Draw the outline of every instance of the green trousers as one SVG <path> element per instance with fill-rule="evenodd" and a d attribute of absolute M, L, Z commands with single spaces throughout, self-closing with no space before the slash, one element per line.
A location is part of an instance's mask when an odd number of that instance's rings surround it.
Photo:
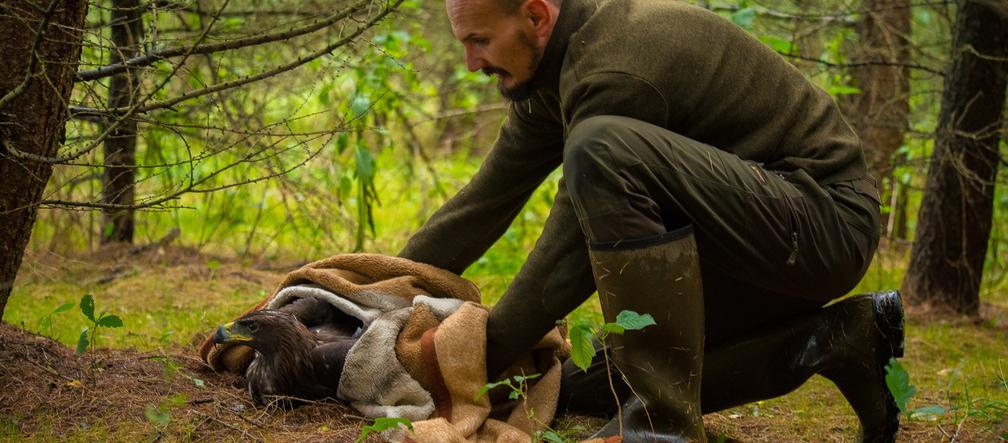
<path fill-rule="evenodd" d="M 757 326 L 812 311 L 853 288 L 865 272 L 878 244 L 879 204 L 872 178 L 821 185 L 803 171 L 769 171 L 758 162 L 741 158 L 651 124 L 623 117 L 600 116 L 587 119 L 571 130 L 564 145 L 563 180 L 541 238 L 511 286 L 491 312 L 488 324 L 488 373 L 493 377 L 540 338 L 551 326 L 588 298 L 595 289 L 587 253 L 590 242 L 607 243 L 650 237 L 690 223 L 694 226 L 704 288 L 706 346 L 713 346 Z M 514 319 L 523 319 L 516 328 Z"/>

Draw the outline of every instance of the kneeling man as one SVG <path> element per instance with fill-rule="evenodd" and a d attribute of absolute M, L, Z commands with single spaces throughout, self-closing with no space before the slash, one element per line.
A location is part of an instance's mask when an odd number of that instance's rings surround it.
<path fill-rule="evenodd" d="M 612 338 L 612 358 L 625 377 L 623 413 L 598 433 L 600 437 L 624 432 L 625 441 L 705 441 L 701 414 L 790 392 L 816 373 L 834 381 L 859 416 L 864 440 L 891 441 L 898 427 L 897 409 L 884 384 L 884 363 L 902 353 L 902 311 L 896 293 L 857 297 L 823 308 L 824 304 L 852 289 L 865 272 L 878 244 L 879 201 L 858 140 L 829 95 L 806 80 L 796 68 L 729 21 L 704 9 L 673 1 L 625 0 L 446 0 L 453 33 L 464 44 L 467 68 L 498 76 L 500 92 L 512 102 L 498 140 L 472 181 L 432 216 L 399 255 L 461 273 L 499 239 L 537 186 L 557 167 L 563 166 L 563 178 L 542 235 L 522 268 L 489 316 L 487 375 L 494 380 L 520 354 L 531 348 L 552 326 L 597 290 L 607 322 L 623 309 L 652 314 L 658 325 Z M 560 403 L 570 411 L 605 414 L 616 410 L 599 382 L 606 372 L 601 361 L 585 374 L 568 365 Z"/>

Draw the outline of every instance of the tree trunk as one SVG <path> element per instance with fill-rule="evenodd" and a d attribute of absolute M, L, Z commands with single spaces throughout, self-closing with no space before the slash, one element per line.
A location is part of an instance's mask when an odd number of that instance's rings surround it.
<path fill-rule="evenodd" d="M 1008 78 L 1008 22 L 991 3 L 976 1 L 960 1 L 953 41 L 951 64 L 946 76 L 934 151 L 930 160 L 924 196 L 918 218 L 918 225 L 909 267 L 903 283 L 903 291 L 912 301 L 948 306 L 963 314 L 977 315 L 979 310 L 979 290 L 992 222 L 993 199 L 998 161 L 998 146 Z"/>
<path fill-rule="evenodd" d="M 909 0 L 864 0 L 861 7 L 862 18 L 857 27 L 861 43 L 855 50 L 857 60 L 880 63 L 851 69 L 851 73 L 861 90 L 859 94 L 850 95 L 845 101 L 845 113 L 862 141 L 869 170 L 879 181 L 884 198 L 890 198 L 895 190 L 891 178 L 893 169 L 892 158 L 897 149 L 902 145 L 907 126 L 909 110 L 909 70 L 904 66 L 909 62 L 910 15 L 911 11 Z M 893 216 L 891 210 L 882 221 L 883 226 L 889 226 L 888 219 Z"/>
<path fill-rule="evenodd" d="M 104 166 L 102 196 L 102 203 L 121 205 L 134 205 L 135 187 L 137 123 L 133 118 L 119 123 L 104 141 Z M 142 9 L 139 0 L 113 0 L 111 14 L 111 38 L 113 45 L 109 64 L 115 64 L 138 55 L 140 41 L 143 35 Z M 104 209 L 101 243 L 118 242 L 132 243 L 134 234 L 135 218 L 133 209 Z M 137 70 L 128 70 L 112 77 L 110 82 L 108 108 L 128 107 L 138 99 L 140 83 Z"/>
<path fill-rule="evenodd" d="M 54 156 L 63 140 L 67 108 L 73 86 L 73 80 L 81 50 L 82 32 L 87 6 L 86 0 L 23 0 L 0 3 L 0 60 L 5 60 L 5 69 L 0 69 L 0 174 L 5 183 L 0 188 L 0 317 L 5 307 L 36 217 L 37 207 L 52 171 L 52 164 L 16 158 L 9 148 L 44 156 Z"/>

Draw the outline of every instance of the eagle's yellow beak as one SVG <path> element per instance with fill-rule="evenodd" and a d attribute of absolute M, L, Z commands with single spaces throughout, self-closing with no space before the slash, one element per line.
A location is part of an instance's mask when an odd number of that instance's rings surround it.
<path fill-rule="evenodd" d="M 254 340 L 252 338 L 242 334 L 241 327 L 234 322 L 233 322 L 220 326 L 217 330 L 214 336 L 214 342 L 220 344 L 220 343 L 239 342 L 249 342 Z"/>

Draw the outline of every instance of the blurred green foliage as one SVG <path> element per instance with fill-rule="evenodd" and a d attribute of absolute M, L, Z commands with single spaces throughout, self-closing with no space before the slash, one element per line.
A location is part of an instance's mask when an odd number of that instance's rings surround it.
<path fill-rule="evenodd" d="M 440 2 L 408 1 L 397 14 L 351 48 L 311 62 L 296 71 L 201 102 L 190 112 L 160 112 L 157 124 L 143 124 L 137 155 L 142 165 L 138 170 L 138 196 L 169 192 L 195 177 L 210 177 L 206 186 L 224 186 L 218 191 L 185 194 L 166 207 L 137 214 L 137 243 L 153 242 L 175 228 L 182 232 L 177 243 L 251 264 L 277 260 L 306 261 L 342 252 L 363 251 L 395 254 L 418 227 L 476 171 L 500 124 L 503 106 L 490 77 L 464 70 L 461 48 L 451 34 Z M 839 99 L 860 90 L 843 67 L 858 36 L 851 24 L 860 17 L 856 8 L 825 0 L 799 5 L 742 1 L 706 4 L 790 60 L 815 83 Z M 496 302 L 533 247 L 556 193 L 559 170 L 542 185 L 500 240 L 464 274 L 480 283 L 486 302 Z M 912 69 L 911 119 L 905 145 L 894 154 L 901 157 L 891 177 L 880 177 L 883 187 L 895 182 L 907 196 L 908 233 L 911 237 L 938 112 L 941 78 Z M 29 248 L 71 254 L 97 249 L 100 214 L 84 211 L 42 211 Z M 221 61 L 194 59 L 187 71 L 189 88 L 240 77 L 280 63 L 299 49 L 292 46 L 266 50 L 242 50 Z M 919 64 L 940 68 L 945 64 L 950 22 L 948 5 L 924 5 L 913 8 L 913 39 Z M 1001 186 L 995 200 L 995 220 L 984 286 L 987 293 L 1004 288 L 1008 269 L 1003 258 L 1008 192 Z M 57 170 L 48 192 L 53 196 L 93 201 L 100 191 L 100 177 L 87 175 L 88 168 L 68 166 Z M 857 291 L 899 287 L 906 248 L 897 247 L 879 256 Z M 106 36 L 97 31 L 86 36 L 93 44 L 85 47 L 82 70 L 107 59 Z M 146 41 L 148 49 L 186 43 L 164 31 L 178 18 L 160 16 L 147 28 L 159 30 L 159 38 Z M 269 17 L 228 17 L 217 26 L 222 34 L 271 24 Z M 225 151 L 225 147 L 271 146 L 253 159 L 232 164 L 245 150 Z M 83 123 L 69 127 L 69 140 L 94 130 Z M 586 308 L 575 313 L 575 320 L 598 320 L 597 310 Z M 92 7 L 88 20 L 96 23 L 107 19 L 108 10 Z M 185 16 L 194 30 L 202 26 L 197 16 Z M 158 92 L 165 97 L 177 93 L 173 84 Z M 159 67 L 153 79 L 160 82 L 168 67 Z M 235 187 L 224 187 L 242 180 L 251 183 Z"/>

